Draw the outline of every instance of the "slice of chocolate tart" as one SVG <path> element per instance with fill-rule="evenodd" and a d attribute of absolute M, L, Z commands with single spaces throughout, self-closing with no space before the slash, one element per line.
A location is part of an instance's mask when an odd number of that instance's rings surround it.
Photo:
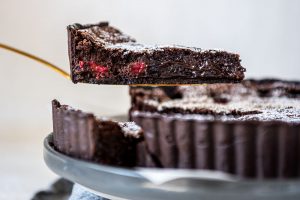
<path fill-rule="evenodd" d="M 198 48 L 175 45 L 145 45 L 137 43 L 135 39 L 123 33 L 119 30 L 111 26 L 106 22 L 86 25 L 76 24 L 68 26 L 68 37 L 69 55 L 72 81 L 75 83 L 110 84 L 119 85 L 140 85 L 155 85 L 194 84 L 211 83 L 228 82 L 232 83 L 239 82 L 243 79 L 245 70 L 240 63 L 240 58 L 238 54 L 228 52 L 219 50 L 205 50 Z"/>
<path fill-rule="evenodd" d="M 96 118 L 93 114 L 74 109 L 69 106 L 60 104 L 57 100 L 52 100 L 53 118 L 53 139 L 54 147 L 59 151 L 67 155 L 78 158 L 92 161 L 104 164 L 117 166 L 132 167 L 137 165 L 137 146 L 143 139 L 143 133 L 140 127 L 133 122 L 117 122 L 105 119 Z"/>

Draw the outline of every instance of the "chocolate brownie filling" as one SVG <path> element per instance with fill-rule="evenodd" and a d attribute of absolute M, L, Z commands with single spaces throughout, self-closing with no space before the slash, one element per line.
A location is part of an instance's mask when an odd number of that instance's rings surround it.
<path fill-rule="evenodd" d="M 189 117 L 194 118 L 198 115 L 206 115 L 200 118 L 214 119 L 227 120 L 262 120 L 266 121 L 271 120 L 288 121 L 300 123 L 300 84 L 296 82 L 287 83 L 274 80 L 264 81 L 253 81 L 249 80 L 239 84 L 220 84 L 197 86 L 182 86 L 174 87 L 165 93 L 165 88 L 146 88 L 136 87 L 131 89 L 132 101 L 132 111 L 155 112 L 165 114 L 181 114 L 185 117 Z"/>
<path fill-rule="evenodd" d="M 223 82 L 240 82 L 244 77 L 244 73 L 245 69 L 240 65 L 240 59 L 238 54 L 230 53 L 218 50 L 203 50 L 199 48 L 187 47 L 176 45 L 144 45 L 136 43 L 135 39 L 108 25 L 108 23 L 101 23 L 93 25 L 84 25 L 76 24 L 68 27 L 69 39 L 69 53 L 71 68 L 72 79 L 74 83 L 80 82 L 102 84 L 193 84 Z"/>

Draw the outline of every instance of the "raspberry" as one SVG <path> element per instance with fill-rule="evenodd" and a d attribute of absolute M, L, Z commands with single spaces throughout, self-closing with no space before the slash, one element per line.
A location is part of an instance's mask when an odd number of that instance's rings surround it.
<path fill-rule="evenodd" d="M 79 66 L 82 70 L 84 66 L 84 61 L 79 61 Z"/>
<path fill-rule="evenodd" d="M 137 75 L 145 71 L 146 65 L 144 62 L 135 62 L 131 64 L 130 63 L 131 69 L 131 73 L 134 73 L 132 74 Z"/>
<path fill-rule="evenodd" d="M 95 74 L 97 79 L 102 78 L 100 77 L 104 77 L 108 75 L 108 67 L 102 66 L 101 65 L 97 65 L 94 61 L 90 61 L 89 64 L 91 69 Z"/>
<path fill-rule="evenodd" d="M 92 68 L 94 68 L 98 65 L 93 61 L 89 61 L 89 65 L 92 70 L 94 69 Z"/>

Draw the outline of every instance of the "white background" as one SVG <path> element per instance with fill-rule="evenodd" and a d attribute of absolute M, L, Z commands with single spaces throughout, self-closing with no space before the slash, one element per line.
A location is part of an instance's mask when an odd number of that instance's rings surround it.
<path fill-rule="evenodd" d="M 150 44 L 176 44 L 206 48 L 217 48 L 239 53 L 241 57 L 243 66 L 247 68 L 246 77 L 275 77 L 287 79 L 300 79 L 300 1 L 294 0 L 209 0 L 205 1 L 193 0 L 154 0 L 150 1 L 134 0 L 91 0 L 87 1 L 71 0 L 28 0 L 24 1 L 16 0 L 0 0 L 0 42 L 6 43 L 44 58 L 60 66 L 68 72 L 67 41 L 66 26 L 75 22 L 84 23 L 92 23 L 102 21 L 110 21 L 112 25 L 135 37 L 138 41 Z M 129 105 L 128 88 L 124 86 L 106 86 L 74 84 L 31 60 L 0 50 L 0 152 L 2 156 L 0 160 L 0 174 L 11 180 L 19 189 L 12 189 L 11 185 L 0 179 L 0 190 L 6 188 L 1 196 L 11 193 L 18 194 L 20 199 L 25 199 L 32 195 L 33 191 L 46 186 L 54 176 L 44 165 L 42 159 L 42 140 L 52 129 L 50 101 L 54 98 L 84 110 L 95 112 L 100 115 L 111 115 L 126 113 Z"/>

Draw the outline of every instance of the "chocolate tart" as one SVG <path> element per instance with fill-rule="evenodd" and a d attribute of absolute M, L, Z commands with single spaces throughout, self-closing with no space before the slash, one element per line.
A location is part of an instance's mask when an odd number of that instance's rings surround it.
<path fill-rule="evenodd" d="M 71 71 L 71 78 L 74 83 L 111 84 L 119 85 L 124 84 L 194 84 L 224 82 L 240 82 L 244 77 L 245 70 L 240 63 L 240 58 L 238 54 L 228 52 L 219 50 L 205 50 L 198 48 L 175 45 L 146 45 L 137 43 L 135 39 L 123 33 L 119 30 L 111 26 L 106 21 L 98 24 L 91 24 L 87 25 L 75 24 L 68 26 L 68 37 L 69 55 Z"/>
<path fill-rule="evenodd" d="M 66 105 L 62 105 L 56 100 L 52 100 L 53 118 L 53 139 L 54 147 L 59 151 L 70 156 L 91 161 L 98 162 L 103 164 L 130 167 L 136 166 L 137 162 L 137 147 L 139 142 L 143 140 L 143 134 L 141 128 L 132 122 L 124 122 L 126 123 L 117 122 L 105 119 L 96 118 L 93 114 L 83 112 L 79 110 L 76 110 Z"/>
<path fill-rule="evenodd" d="M 197 86 L 160 87 L 130 87 L 131 103 L 130 118 L 143 128 L 146 147 L 150 155 L 144 162 L 144 166 L 150 166 L 168 168 L 208 169 L 222 171 L 248 178 L 294 178 L 300 176 L 300 82 L 265 79 L 266 80 L 246 80 L 239 84 L 220 84 Z"/>

